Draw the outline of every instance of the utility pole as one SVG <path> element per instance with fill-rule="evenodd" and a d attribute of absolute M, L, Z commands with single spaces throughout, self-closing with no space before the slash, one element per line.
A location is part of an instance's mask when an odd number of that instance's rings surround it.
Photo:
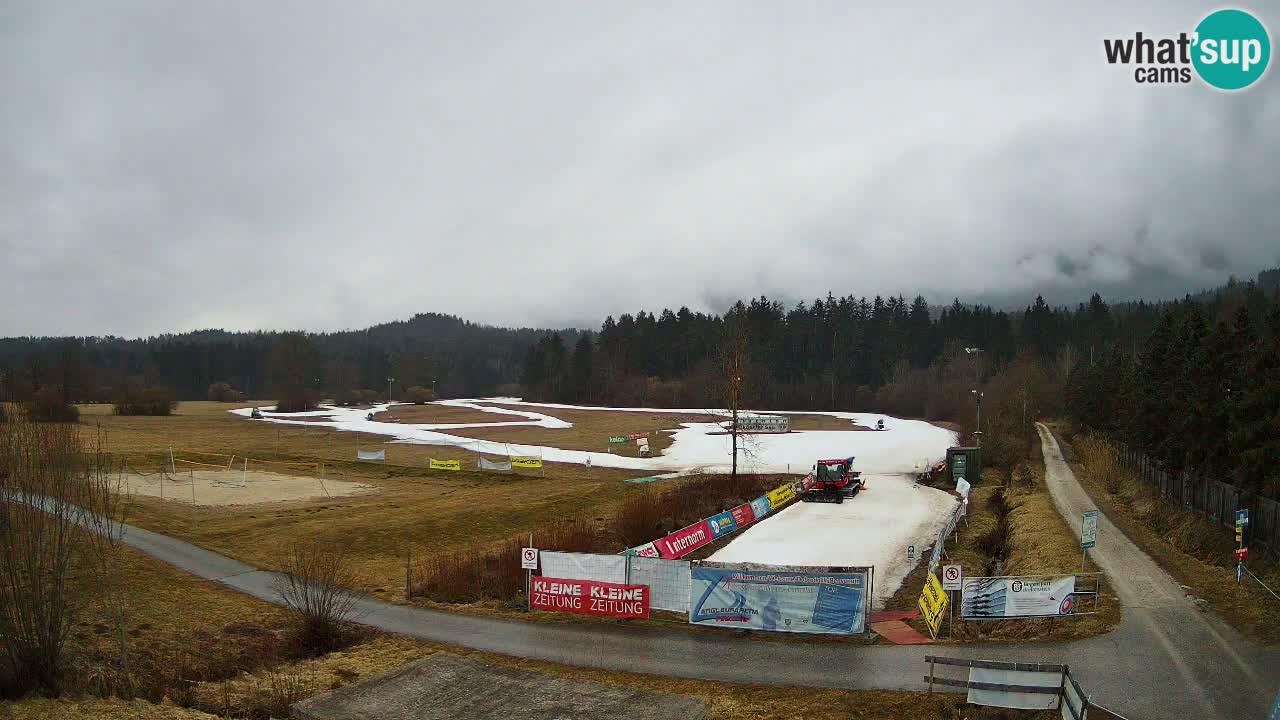
<path fill-rule="evenodd" d="M 388 403 L 392 403 L 392 384 L 395 379 L 390 377 L 387 378 L 388 386 Z"/>

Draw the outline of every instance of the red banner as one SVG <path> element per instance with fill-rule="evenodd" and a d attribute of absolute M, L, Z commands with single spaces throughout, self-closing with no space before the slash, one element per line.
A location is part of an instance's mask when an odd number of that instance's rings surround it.
<path fill-rule="evenodd" d="M 805 476 L 801 482 L 802 491 L 808 491 L 816 485 L 816 479 L 813 473 L 810 473 Z"/>
<path fill-rule="evenodd" d="M 633 433 L 628 436 L 628 440 L 634 440 L 643 439 L 648 437 L 648 433 Z"/>
<path fill-rule="evenodd" d="M 531 582 L 530 605 L 532 609 L 622 618 L 649 618 L 649 586 L 625 585 L 593 581 L 534 577 Z"/>
<path fill-rule="evenodd" d="M 744 504 L 729 510 L 732 516 L 736 525 L 739 530 L 753 523 L 756 518 L 749 504 Z"/>
<path fill-rule="evenodd" d="M 714 535 L 705 519 L 695 524 L 674 532 L 655 542 L 662 558 L 669 559 L 678 558 L 712 542 Z"/>

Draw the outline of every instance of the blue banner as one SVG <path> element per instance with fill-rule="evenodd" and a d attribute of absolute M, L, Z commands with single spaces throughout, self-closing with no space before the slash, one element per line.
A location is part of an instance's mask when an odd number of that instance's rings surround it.
<path fill-rule="evenodd" d="M 765 495 L 750 502 L 753 513 L 758 521 L 770 513 L 771 507 L 768 499 Z"/>
<path fill-rule="evenodd" d="M 836 572 L 811 572 L 782 569 L 759 569 L 747 570 L 707 563 L 691 566 L 690 622 L 694 624 L 785 632 L 832 634 L 857 634 L 865 631 L 869 584 L 868 572 L 864 569 Z"/>
<path fill-rule="evenodd" d="M 714 537 L 719 537 L 733 532 L 737 530 L 737 525 L 731 513 L 727 511 L 706 519 L 711 528 Z"/>

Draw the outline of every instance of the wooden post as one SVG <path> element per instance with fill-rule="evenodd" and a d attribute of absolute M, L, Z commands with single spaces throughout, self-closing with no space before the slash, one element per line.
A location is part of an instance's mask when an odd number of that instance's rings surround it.
<path fill-rule="evenodd" d="M 929 672 L 929 684 L 928 693 L 932 694 L 933 689 L 934 671 L 934 656 L 929 656 L 930 671 Z"/>
<path fill-rule="evenodd" d="M 406 598 L 411 600 L 413 596 L 412 579 L 412 543 L 411 539 L 407 542 L 406 549 Z"/>

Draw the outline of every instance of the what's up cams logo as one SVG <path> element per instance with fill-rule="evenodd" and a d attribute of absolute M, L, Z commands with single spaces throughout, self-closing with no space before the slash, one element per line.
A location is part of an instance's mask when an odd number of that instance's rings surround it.
<path fill-rule="evenodd" d="M 1232 91 L 1247 88 L 1259 80 L 1266 71 L 1270 59 L 1271 41 L 1266 27 L 1250 13 L 1235 9 L 1222 9 L 1203 17 L 1192 33 L 1181 32 L 1177 37 L 1151 38 L 1138 31 L 1132 38 L 1103 39 L 1106 61 L 1113 65 L 1134 65 L 1134 81 L 1143 84 L 1184 84 L 1192 82 L 1192 70 L 1208 85 L 1221 90 Z"/>

